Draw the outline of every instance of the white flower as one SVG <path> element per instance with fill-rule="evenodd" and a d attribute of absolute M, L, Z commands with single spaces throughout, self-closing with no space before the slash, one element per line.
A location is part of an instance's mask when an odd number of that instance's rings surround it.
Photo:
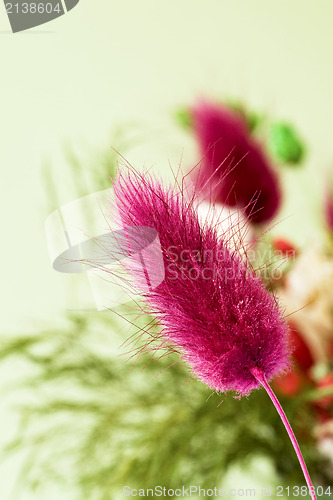
<path fill-rule="evenodd" d="M 315 360 L 318 362 L 327 361 L 328 349 L 329 342 L 333 340 L 333 259 L 323 253 L 323 251 L 316 246 L 312 246 L 297 258 L 294 266 L 286 276 L 285 285 L 279 292 L 281 302 L 286 308 L 286 314 L 292 314 L 292 320 L 296 325 L 304 336 L 311 350 Z"/>
<path fill-rule="evenodd" d="M 218 236 L 223 236 L 224 240 L 229 242 L 229 246 L 232 250 L 236 249 L 242 253 L 243 253 L 246 246 L 250 244 L 254 239 L 254 233 L 247 219 L 241 210 L 232 209 L 222 204 L 217 203 L 211 204 L 206 201 L 202 201 L 197 207 L 199 220 L 202 225 L 207 224 L 212 226 L 216 229 Z"/>

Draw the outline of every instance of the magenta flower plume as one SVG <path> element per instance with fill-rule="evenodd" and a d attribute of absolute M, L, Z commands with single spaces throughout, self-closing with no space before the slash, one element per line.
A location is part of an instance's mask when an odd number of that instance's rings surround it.
<path fill-rule="evenodd" d="M 269 379 L 288 367 L 287 326 L 274 296 L 268 293 L 260 279 L 247 265 L 237 252 L 229 250 L 227 242 L 217 236 L 214 228 L 200 224 L 193 201 L 187 201 L 176 189 L 166 188 L 146 175 L 132 174 L 119 175 L 114 187 L 117 205 L 124 226 L 144 226 L 153 228 L 159 234 L 165 269 L 165 280 L 145 296 L 151 309 L 158 317 L 163 328 L 162 337 L 181 351 L 183 357 L 192 368 L 194 374 L 211 388 L 220 391 L 234 390 L 243 395 L 258 387 L 259 383 L 250 370 L 258 367 Z"/>
<path fill-rule="evenodd" d="M 219 202 L 232 206 L 237 206 L 243 209 L 252 222 L 259 223 L 272 219 L 279 208 L 281 195 L 276 175 L 260 147 L 251 137 L 244 120 L 237 114 L 220 105 L 203 102 L 192 109 L 192 116 L 194 131 L 200 147 L 200 152 L 203 158 L 197 178 L 197 188 L 210 196 L 213 201 Z"/>
<path fill-rule="evenodd" d="M 153 313 L 157 316 L 163 329 L 161 335 L 165 342 L 175 346 L 190 366 L 196 377 L 217 391 L 235 391 L 241 396 L 260 386 L 264 387 L 281 417 L 294 447 L 304 474 L 312 499 L 316 499 L 310 477 L 293 431 L 280 404 L 267 381 L 279 372 L 288 368 L 287 326 L 277 301 L 265 288 L 261 280 L 237 252 L 229 249 L 227 240 L 217 236 L 216 229 L 212 225 L 200 223 L 194 201 L 172 187 L 166 188 L 146 174 L 131 173 L 118 176 L 114 186 L 117 208 L 125 230 L 134 227 L 152 228 L 159 236 L 165 271 L 165 280 L 145 293 L 145 298 Z M 143 258 L 141 263 L 151 270 L 154 262 L 144 262 Z M 135 268 L 131 278 L 135 279 Z"/>
<path fill-rule="evenodd" d="M 331 232 L 332 230 L 333 232 L 333 188 L 331 189 L 330 189 L 326 196 L 325 205 L 325 209 L 326 221 L 327 225 Z"/>

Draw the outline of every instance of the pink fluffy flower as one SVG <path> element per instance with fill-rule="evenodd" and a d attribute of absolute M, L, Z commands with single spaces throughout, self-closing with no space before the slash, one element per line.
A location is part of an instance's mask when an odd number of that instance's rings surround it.
<path fill-rule="evenodd" d="M 232 251 L 223 235 L 218 236 L 215 226 L 208 222 L 204 225 L 200 220 L 193 200 L 189 199 L 174 188 L 167 188 L 147 175 L 141 175 L 135 173 L 119 175 L 114 186 L 117 208 L 125 230 L 129 232 L 133 227 L 152 228 L 159 236 L 165 274 L 164 280 L 156 287 L 150 286 L 144 295 L 152 311 L 158 318 L 162 327 L 161 337 L 176 348 L 191 367 L 196 377 L 217 391 L 234 390 L 241 396 L 260 386 L 264 387 L 282 419 L 300 462 L 312 499 L 316 500 L 314 489 L 296 438 L 281 406 L 267 381 L 279 372 L 288 369 L 288 355 L 287 326 L 275 297 L 266 290 L 261 280 L 236 250 Z M 142 267 L 151 270 L 154 262 L 141 259 Z M 134 265 L 131 274 L 135 284 L 136 272 Z M 142 279 L 142 268 L 138 274 L 140 283 Z"/>
<path fill-rule="evenodd" d="M 203 102 L 191 109 L 194 131 L 200 147 L 200 152 L 203 158 L 196 181 L 198 190 L 202 191 L 202 195 L 207 195 L 214 201 L 226 204 L 230 206 L 237 206 L 243 209 L 252 222 L 259 223 L 272 219 L 279 208 L 281 196 L 277 178 L 267 159 L 257 143 L 251 138 L 245 122 L 241 117 L 221 105 Z"/>
<path fill-rule="evenodd" d="M 333 189 L 331 189 L 327 194 L 325 202 L 325 210 L 326 220 L 328 227 L 332 232 L 333 230 Z"/>
<path fill-rule="evenodd" d="M 159 235 L 165 270 L 165 278 L 162 283 L 145 294 L 145 299 L 163 327 L 161 337 L 177 348 L 191 367 L 196 377 L 218 392 L 232 390 L 244 395 L 261 385 L 251 371 L 256 367 L 268 380 L 288 367 L 287 326 L 275 297 L 266 290 L 261 280 L 250 268 L 237 251 L 231 250 L 223 237 L 217 235 L 216 229 L 208 224 L 204 225 L 199 220 L 194 201 L 188 200 L 172 187 L 167 188 L 146 174 L 132 173 L 119 175 L 114 187 L 118 211 L 124 226 L 141 226 L 153 228 Z"/>

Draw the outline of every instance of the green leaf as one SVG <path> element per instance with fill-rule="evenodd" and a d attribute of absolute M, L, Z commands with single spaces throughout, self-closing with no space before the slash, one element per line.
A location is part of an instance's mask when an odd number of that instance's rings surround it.
<path fill-rule="evenodd" d="M 271 125 L 268 136 L 268 146 L 273 156 L 277 161 L 296 166 L 300 164 L 304 158 L 305 154 L 305 146 L 295 130 L 291 125 L 283 122 L 276 122 Z"/>
<path fill-rule="evenodd" d="M 174 114 L 174 116 L 179 125 L 184 128 L 188 130 L 192 128 L 193 124 L 193 120 L 191 112 L 188 108 L 179 108 Z"/>

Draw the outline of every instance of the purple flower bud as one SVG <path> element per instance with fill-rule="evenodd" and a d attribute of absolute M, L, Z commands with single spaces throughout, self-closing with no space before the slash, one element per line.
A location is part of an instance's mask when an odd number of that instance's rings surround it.
<path fill-rule="evenodd" d="M 133 172 L 118 175 L 114 188 L 118 212 L 124 226 L 141 226 L 153 228 L 159 235 L 166 277 L 157 287 L 145 293 L 145 298 L 151 310 L 157 317 L 162 327 L 160 336 L 161 344 L 172 345 L 191 367 L 194 374 L 211 388 L 220 391 L 234 390 L 240 395 L 248 394 L 251 390 L 259 387 L 260 383 L 252 372 L 255 367 L 268 379 L 289 367 L 288 357 L 287 326 L 275 297 L 266 290 L 260 278 L 236 250 L 232 250 L 223 236 L 219 236 L 212 225 L 200 221 L 195 202 L 172 187 L 167 188 L 147 174 Z"/>
<path fill-rule="evenodd" d="M 326 197 L 325 204 L 325 208 L 326 222 L 330 230 L 333 231 L 333 190 L 329 190 Z"/>
<path fill-rule="evenodd" d="M 203 102 L 192 109 L 193 125 L 194 131 L 200 147 L 200 153 L 203 158 L 196 181 L 197 189 L 201 190 L 204 195 L 209 195 L 212 200 L 232 206 L 237 206 L 243 209 L 252 222 L 259 223 L 272 219 L 279 208 L 281 195 L 276 175 L 260 147 L 250 135 L 246 124 L 241 116 L 220 105 Z"/>

